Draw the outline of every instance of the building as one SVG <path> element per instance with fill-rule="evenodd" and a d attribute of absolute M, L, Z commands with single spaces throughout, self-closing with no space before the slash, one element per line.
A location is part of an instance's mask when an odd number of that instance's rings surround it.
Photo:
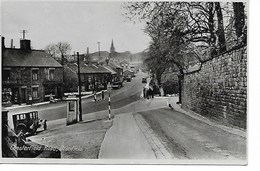
<path fill-rule="evenodd" d="M 128 61 L 124 60 L 120 62 L 120 65 L 123 69 L 124 70 L 130 69 L 130 63 Z"/>
<path fill-rule="evenodd" d="M 81 83 L 82 91 L 97 91 L 107 89 L 107 83 L 111 81 L 111 71 L 100 65 L 89 64 L 81 63 L 80 65 Z M 75 62 L 74 64 L 69 64 L 68 66 L 77 76 L 78 72 L 78 66 Z"/>
<path fill-rule="evenodd" d="M 30 48 L 31 41 L 26 39 L 20 39 L 20 48 L 6 48 L 4 42 L 4 37 L 2 37 L 2 104 L 7 105 L 27 103 L 41 102 L 49 99 L 50 94 L 54 95 L 55 98 L 62 98 L 62 94 L 63 90 L 62 88 L 63 80 L 62 73 L 63 75 L 63 67 L 53 58 L 42 50 L 35 50 Z"/>
<path fill-rule="evenodd" d="M 130 77 L 134 77 L 135 76 L 134 71 L 130 70 L 126 69 L 128 70 L 125 70 L 123 74 L 124 74 L 124 78 L 126 78 L 130 76 Z"/>

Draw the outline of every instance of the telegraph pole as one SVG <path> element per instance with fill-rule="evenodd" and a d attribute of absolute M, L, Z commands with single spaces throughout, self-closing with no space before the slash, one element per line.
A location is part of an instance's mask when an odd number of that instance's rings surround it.
<path fill-rule="evenodd" d="M 82 108 L 81 93 L 81 83 L 80 68 L 79 53 L 78 51 L 77 54 L 77 58 L 78 72 L 78 87 L 79 91 L 78 89 L 79 95 L 79 121 L 82 121 Z"/>

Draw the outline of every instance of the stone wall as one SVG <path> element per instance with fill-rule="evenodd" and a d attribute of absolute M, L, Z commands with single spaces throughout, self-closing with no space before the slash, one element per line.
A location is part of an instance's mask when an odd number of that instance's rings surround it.
<path fill-rule="evenodd" d="M 228 52 L 215 58 L 214 59 L 203 64 L 201 70 L 192 74 L 185 75 L 184 77 L 182 89 L 182 108 L 189 110 L 214 120 L 230 126 L 234 126 L 246 129 L 247 121 L 247 51 L 246 47 L 244 47 L 239 49 Z"/>

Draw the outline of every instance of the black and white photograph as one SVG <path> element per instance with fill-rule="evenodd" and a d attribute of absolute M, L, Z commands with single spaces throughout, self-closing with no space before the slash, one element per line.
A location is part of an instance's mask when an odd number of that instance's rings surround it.
<path fill-rule="evenodd" d="M 220 165 L 248 165 L 248 48 L 248 1 L 141 1 L 93 1 L 1 1 L 1 10 L 1 138 L 0 163 L 7 163 L 116 164 L 185 164 Z"/>

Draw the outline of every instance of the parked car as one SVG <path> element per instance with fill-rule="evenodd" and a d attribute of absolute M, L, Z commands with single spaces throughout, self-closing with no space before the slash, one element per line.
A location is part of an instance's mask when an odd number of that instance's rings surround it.
<path fill-rule="evenodd" d="M 146 78 L 142 78 L 142 83 L 147 83 L 147 79 Z"/>
<path fill-rule="evenodd" d="M 13 119 L 14 129 L 16 133 L 17 134 L 21 132 L 25 133 L 24 134 L 28 133 L 31 134 L 35 134 L 37 133 L 37 129 L 41 127 L 45 130 L 47 129 L 47 120 L 43 120 L 39 119 L 37 111 L 31 111 L 33 112 L 23 113 L 13 115 Z"/>

